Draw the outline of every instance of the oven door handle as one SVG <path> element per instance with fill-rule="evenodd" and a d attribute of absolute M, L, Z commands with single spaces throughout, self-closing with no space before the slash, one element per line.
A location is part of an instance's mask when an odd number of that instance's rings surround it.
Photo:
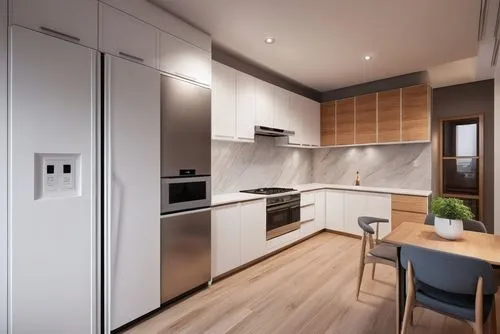
<path fill-rule="evenodd" d="M 286 210 L 290 208 L 291 207 L 287 204 L 280 204 L 282 205 L 270 206 L 272 207 L 267 207 L 267 213 L 275 212 L 277 211 Z"/>

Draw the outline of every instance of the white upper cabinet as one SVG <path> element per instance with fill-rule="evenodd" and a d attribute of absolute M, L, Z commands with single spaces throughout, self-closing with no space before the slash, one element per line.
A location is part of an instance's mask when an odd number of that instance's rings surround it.
<path fill-rule="evenodd" d="M 236 70 L 216 62 L 212 62 L 212 135 L 213 139 L 233 139 L 236 134 Z"/>
<path fill-rule="evenodd" d="M 284 89 L 276 86 L 273 87 L 274 91 L 274 107 L 273 120 L 274 128 L 289 130 L 290 128 L 290 97 L 291 93 Z"/>
<path fill-rule="evenodd" d="M 290 100 L 289 119 L 290 129 L 294 131 L 296 135 L 289 136 L 288 140 L 288 144 L 297 145 L 301 145 L 303 141 L 302 128 L 303 130 L 302 113 L 302 99 L 304 98 L 296 94 L 292 94 Z"/>
<path fill-rule="evenodd" d="M 237 140 L 254 142 L 255 110 L 256 105 L 255 98 L 255 81 L 256 79 L 251 76 L 241 72 L 237 72 L 236 77 L 236 120 L 237 126 L 236 125 Z"/>
<path fill-rule="evenodd" d="M 273 85 L 270 84 L 261 80 L 255 79 L 255 102 L 256 114 L 255 119 L 256 125 L 270 127 L 274 127 L 274 92 Z"/>
<path fill-rule="evenodd" d="M 265 200 L 264 200 L 241 203 L 241 260 L 242 264 L 247 263 L 265 255 L 266 251 L 266 204 Z"/>
<path fill-rule="evenodd" d="M 133 61 L 158 69 L 157 48 L 158 30 L 154 27 L 139 20 L 123 12 L 101 3 L 99 7 L 100 27 L 99 49 L 104 52 Z"/>
<path fill-rule="evenodd" d="M 181 77 L 210 86 L 211 83 L 211 53 L 190 44 L 178 38 L 167 33 L 161 32 L 160 35 L 160 70 Z"/>
<path fill-rule="evenodd" d="M 98 12 L 98 4 L 97 0 L 11 0 L 11 23 L 29 28 L 35 30 L 73 42 L 97 49 L 98 26 L 97 22 Z"/>

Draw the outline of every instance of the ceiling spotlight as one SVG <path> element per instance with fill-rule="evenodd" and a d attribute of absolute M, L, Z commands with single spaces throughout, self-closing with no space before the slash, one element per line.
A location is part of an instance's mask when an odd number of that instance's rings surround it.
<path fill-rule="evenodd" d="M 273 44 L 275 42 L 275 38 L 271 37 L 269 37 L 265 39 L 265 43 L 268 44 Z"/>
<path fill-rule="evenodd" d="M 366 55 L 368 56 L 364 56 L 364 60 L 371 60 L 372 58 L 373 57 Z"/>

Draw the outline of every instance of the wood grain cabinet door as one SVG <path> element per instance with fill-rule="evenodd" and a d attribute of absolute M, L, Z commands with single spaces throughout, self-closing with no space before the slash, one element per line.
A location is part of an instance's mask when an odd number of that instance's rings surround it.
<path fill-rule="evenodd" d="M 378 143 L 397 142 L 401 141 L 401 93 L 399 88 L 394 90 L 378 92 L 378 120 L 377 124 L 378 128 Z"/>
<path fill-rule="evenodd" d="M 354 144 L 354 125 L 355 121 L 354 102 L 354 98 L 349 98 L 337 101 L 336 117 L 337 121 L 336 130 L 337 135 L 336 144 L 339 145 L 350 145 Z"/>
<path fill-rule="evenodd" d="M 369 94 L 356 97 L 356 106 L 355 139 L 356 144 L 365 144 L 376 143 L 377 119 L 376 109 L 377 98 L 376 94 Z"/>
<path fill-rule="evenodd" d="M 419 85 L 417 86 L 407 87 L 402 89 L 402 119 L 403 123 L 402 128 L 402 141 L 409 141 L 430 140 L 429 121 L 430 121 L 429 102 L 429 87 L 426 85 Z"/>
<path fill-rule="evenodd" d="M 335 102 L 331 102 L 323 103 L 321 106 L 321 118 L 320 122 L 321 126 L 321 146 L 326 146 L 335 145 Z"/>

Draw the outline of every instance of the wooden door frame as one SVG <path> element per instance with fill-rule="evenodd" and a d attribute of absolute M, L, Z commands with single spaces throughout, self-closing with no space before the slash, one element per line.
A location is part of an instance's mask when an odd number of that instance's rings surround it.
<path fill-rule="evenodd" d="M 439 119 L 439 154 L 438 158 L 439 172 L 439 195 L 442 196 L 443 192 L 443 125 L 445 121 L 462 120 L 469 120 L 478 119 L 478 155 L 473 158 L 477 158 L 479 162 L 478 167 L 479 181 L 478 195 L 470 195 L 448 194 L 452 196 L 457 195 L 457 198 L 468 199 L 477 199 L 479 206 L 479 217 L 475 217 L 475 219 L 479 220 L 483 219 L 484 207 L 484 113 L 468 115 L 442 118 Z M 456 158 L 455 156 L 450 158 Z"/>

